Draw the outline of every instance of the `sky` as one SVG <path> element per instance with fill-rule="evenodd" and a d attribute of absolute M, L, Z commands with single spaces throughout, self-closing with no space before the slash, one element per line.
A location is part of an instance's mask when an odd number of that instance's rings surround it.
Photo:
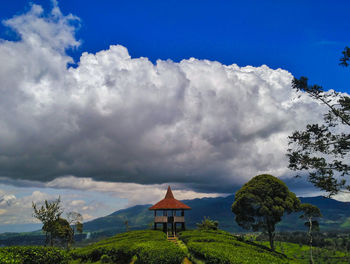
<path fill-rule="evenodd" d="M 269 173 L 283 179 L 298 196 L 319 195 L 318 191 L 302 180 L 293 178 L 294 173 L 287 169 L 286 149 L 288 135 L 309 123 L 320 121 L 326 109 L 305 95 L 296 93 L 291 87 L 293 77 L 307 76 L 311 82 L 348 94 L 349 70 L 338 65 L 342 50 L 349 44 L 347 11 L 350 4 L 346 1 L 243 1 L 149 1 L 32 1 L 18 0 L 5 2 L 0 11 L 0 90 L 0 218 L 0 232 L 33 230 L 39 226 L 32 217 L 31 203 L 61 197 L 66 212 L 77 211 L 83 214 L 85 221 L 109 214 L 119 209 L 137 204 L 154 203 L 163 198 L 168 184 L 172 186 L 176 198 L 185 199 L 222 196 L 231 194 L 256 174 Z M 350 200 L 346 195 L 340 200 Z"/>

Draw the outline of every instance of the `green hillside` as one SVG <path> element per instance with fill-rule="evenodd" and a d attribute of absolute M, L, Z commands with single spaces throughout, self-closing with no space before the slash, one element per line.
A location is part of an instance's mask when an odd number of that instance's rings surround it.
<path fill-rule="evenodd" d="M 130 230 L 135 230 L 148 229 L 153 222 L 153 213 L 147 209 L 152 205 L 138 205 L 125 209 L 119 210 L 107 216 L 98 218 L 94 220 L 84 223 L 84 230 L 85 234 L 77 236 L 76 241 L 81 241 L 88 234 L 91 239 L 99 239 L 102 237 L 110 237 L 118 233 L 126 231 L 125 221 L 127 220 Z M 201 222 L 204 216 L 210 217 L 212 219 L 219 221 L 219 228 L 229 232 L 246 232 L 238 226 L 234 220 L 234 215 L 231 211 L 231 206 L 235 197 L 232 195 L 226 197 L 206 198 L 183 201 L 193 209 L 185 212 L 186 224 L 188 228 L 195 228 L 197 223 Z M 319 207 L 323 216 L 320 220 L 320 228 L 321 232 L 332 231 L 343 232 L 350 231 L 350 203 L 338 201 L 318 196 L 320 197 L 314 197 L 300 198 L 302 203 L 310 203 Z M 43 235 L 38 232 L 29 232 L 25 233 L 8 233 L 0 234 L 0 245 L 6 246 L 15 245 L 42 245 L 45 240 Z M 285 215 L 281 222 L 277 225 L 277 231 L 305 231 L 303 220 L 299 219 L 298 214 Z"/>
<path fill-rule="evenodd" d="M 187 247 L 189 254 L 189 258 L 193 260 L 196 263 L 209 263 L 213 264 L 230 263 L 238 263 L 242 264 L 257 263 L 265 264 L 290 263 L 299 263 L 298 261 L 277 252 L 272 252 L 266 247 L 253 242 L 243 241 L 231 234 L 221 230 L 215 231 L 214 230 L 210 231 L 195 230 L 193 231 L 187 231 L 181 232 L 180 237 Z"/>
<path fill-rule="evenodd" d="M 219 228 L 231 232 L 245 232 L 238 226 L 234 220 L 234 215 L 231 211 L 231 206 L 234 200 L 234 195 L 225 197 L 207 198 L 188 200 L 182 201 L 193 209 L 186 212 L 186 223 L 189 228 L 195 228 L 197 223 L 199 222 L 206 216 L 219 221 Z M 84 227 L 85 231 L 90 232 L 99 232 L 107 236 L 126 231 L 124 223 L 127 219 L 131 229 L 143 229 L 148 227 L 153 220 L 153 214 L 147 209 L 152 205 L 138 205 L 130 208 L 117 211 L 108 216 L 99 218 L 86 223 Z M 350 203 L 337 201 L 333 199 L 326 198 L 320 196 L 316 197 L 300 197 L 301 202 L 313 204 L 319 207 L 323 216 L 320 220 L 320 226 L 322 231 L 339 231 L 350 230 Z M 277 231 L 290 231 L 305 230 L 303 222 L 299 217 L 299 214 L 285 215 L 283 220 L 277 226 Z"/>
<path fill-rule="evenodd" d="M 180 234 L 178 241 L 174 242 L 167 241 L 166 234 L 160 231 L 148 230 L 135 231 L 125 232 L 89 245 L 66 252 L 57 248 L 44 247 L 42 246 L 10 247 L 0 248 L 0 258 L 2 264 L 36 264 L 40 263 L 51 264 L 91 264 L 110 263 L 129 264 L 133 263 L 138 264 L 166 264 L 199 263 L 197 264 L 209 263 L 213 264 L 220 263 L 233 263 L 248 264 L 257 263 L 261 264 L 288 263 L 301 263 L 296 260 L 283 254 L 276 252 L 272 252 L 264 246 L 250 242 L 240 241 L 239 238 L 224 231 L 185 231 Z"/>
<path fill-rule="evenodd" d="M 178 239 L 172 242 L 168 241 L 165 232 L 151 230 L 141 230 L 122 233 L 89 245 L 68 251 L 58 248 L 39 246 L 17 246 L 0 248 L 0 264 L 100 264 L 104 263 L 133 264 L 193 264 L 228 264 L 232 263 L 249 264 L 263 264 L 296 263 L 305 264 L 309 263 L 309 246 L 276 241 L 276 252 L 272 252 L 267 246 L 268 241 L 254 241 L 254 236 L 248 236 L 244 238 L 240 236 L 236 236 L 221 230 L 192 230 L 180 232 Z M 349 263 L 350 258 L 348 253 L 331 249 L 314 247 L 313 252 L 315 263 L 341 264 Z"/>

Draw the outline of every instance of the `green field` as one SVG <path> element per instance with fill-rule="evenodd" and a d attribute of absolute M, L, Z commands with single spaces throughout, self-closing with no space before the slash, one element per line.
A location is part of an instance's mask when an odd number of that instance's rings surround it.
<path fill-rule="evenodd" d="M 224 231 L 198 230 L 180 232 L 177 243 L 167 241 L 166 236 L 163 232 L 150 230 L 126 232 L 104 240 L 82 247 L 67 251 L 63 249 L 39 246 L 20 246 L 0 248 L 0 264 L 97 264 L 108 263 L 131 264 L 176 264 L 187 263 L 202 264 L 206 263 L 215 264 L 227 264 L 231 263 L 248 264 L 257 263 L 261 264 L 298 263 L 309 263 L 309 246 L 276 241 L 276 252 L 272 252 L 268 247 L 268 242 L 254 241 L 251 235 L 247 241 L 241 236 L 236 236 Z M 314 248 L 314 257 L 315 263 L 349 263 L 349 259 L 345 252 L 326 249 Z M 186 256 L 189 260 L 185 261 Z"/>
<path fill-rule="evenodd" d="M 323 248 L 317 248 L 313 247 L 313 258 L 315 263 L 320 264 L 327 263 L 337 264 L 341 264 L 350 263 L 350 258 L 347 253 L 341 251 L 331 250 Z M 309 246 L 303 245 L 299 245 L 294 243 L 280 242 L 277 241 L 275 244 L 276 246 L 276 251 L 281 252 L 292 258 L 297 259 L 298 263 L 302 263 L 309 264 L 310 250 Z M 259 243 L 266 246 L 270 243 L 263 241 Z"/>
<path fill-rule="evenodd" d="M 0 263 L 3 264 L 68 264 L 70 259 L 69 253 L 64 250 L 57 248 L 53 247 L 35 246 L 14 246 L 8 247 L 0 248 Z"/>
<path fill-rule="evenodd" d="M 73 263 L 87 263 L 99 261 L 104 256 L 105 259 L 110 259 L 112 263 L 129 263 L 133 260 L 137 263 L 145 263 L 154 264 L 158 263 L 171 264 L 181 263 L 185 255 L 182 249 L 175 244 L 167 241 L 164 233 L 160 231 L 145 230 L 143 231 L 133 231 L 120 234 L 85 247 L 73 250 L 71 253 L 72 258 L 77 261 Z"/>
<path fill-rule="evenodd" d="M 190 259 L 196 258 L 195 259 L 204 261 L 206 263 L 216 264 L 237 263 L 245 264 L 246 263 L 260 263 L 262 264 L 267 263 L 271 264 L 280 263 L 300 263 L 280 253 L 271 252 L 267 247 L 250 242 L 239 241 L 239 238 L 224 231 L 205 231 L 195 230 L 193 231 L 185 231 L 180 233 L 180 238 L 186 245 L 190 254 Z"/>

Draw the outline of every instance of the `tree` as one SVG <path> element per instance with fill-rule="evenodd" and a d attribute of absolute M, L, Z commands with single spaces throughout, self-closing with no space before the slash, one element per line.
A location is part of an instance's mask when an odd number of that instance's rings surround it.
<path fill-rule="evenodd" d="M 33 216 L 34 217 L 40 220 L 43 224 L 42 230 L 45 232 L 46 238 L 46 244 L 54 245 L 55 241 L 61 244 L 65 244 L 68 249 L 70 244 L 74 243 L 74 238 L 75 232 L 82 233 L 83 229 L 83 219 L 82 215 L 76 212 L 71 212 L 67 213 L 67 219 L 62 218 L 63 210 L 61 207 L 61 201 L 59 196 L 58 200 L 50 201 L 45 200 L 43 205 L 38 209 L 38 205 L 32 202 L 32 206 L 34 211 Z"/>
<path fill-rule="evenodd" d="M 290 192 L 287 186 L 279 179 L 271 175 L 264 174 L 256 176 L 244 185 L 241 189 L 236 192 L 234 202 L 232 206 L 232 211 L 235 215 L 235 219 L 238 225 L 246 229 L 256 231 L 262 230 L 268 233 L 271 250 L 274 250 L 275 225 L 280 221 L 284 213 L 290 213 L 298 210 L 300 202 L 294 193 Z"/>
<path fill-rule="evenodd" d="M 127 218 L 127 216 L 124 221 L 125 229 L 126 227 L 126 232 L 130 231 L 129 230 L 129 222 Z"/>
<path fill-rule="evenodd" d="M 57 241 L 60 244 L 65 245 L 68 250 L 70 244 L 73 243 L 74 239 L 74 232 L 68 221 L 66 219 L 59 217 L 53 224 L 52 237 L 53 241 Z"/>
<path fill-rule="evenodd" d="M 217 221 L 212 220 L 208 217 L 204 217 L 204 218 L 201 223 L 197 223 L 196 226 L 197 224 L 198 229 L 203 230 L 218 230 L 218 228 L 219 222 Z"/>
<path fill-rule="evenodd" d="M 53 237 L 55 230 L 55 228 L 57 225 L 56 221 L 58 220 L 63 212 L 63 211 L 60 204 L 61 201 L 59 196 L 58 199 L 53 201 L 49 201 L 45 200 L 43 205 L 39 208 L 38 207 L 34 202 L 32 202 L 32 206 L 34 211 L 33 216 L 34 217 L 41 221 L 43 224 L 42 230 L 45 232 L 46 240 L 46 244 L 50 243 L 50 246 L 53 246 Z"/>
<path fill-rule="evenodd" d="M 300 209 L 303 213 L 303 214 L 299 217 L 307 220 L 307 222 L 305 222 L 305 226 L 309 227 L 308 228 L 308 232 L 310 249 L 310 263 L 312 264 L 314 263 L 313 259 L 312 250 L 312 231 L 314 230 L 318 230 L 319 226 L 318 222 L 317 220 L 313 220 L 313 218 L 316 218 L 321 217 L 321 213 L 319 208 L 311 204 L 305 203 L 306 204 L 301 204 Z"/>
<path fill-rule="evenodd" d="M 74 236 L 76 232 L 80 233 L 80 235 L 83 231 L 83 217 L 80 213 L 74 212 L 71 212 L 67 213 L 67 220 L 72 230 L 72 240 L 69 242 L 74 243 Z"/>
<path fill-rule="evenodd" d="M 350 97 L 346 95 L 333 91 L 325 91 L 321 86 L 315 85 L 308 85 L 308 80 L 305 76 L 298 79 L 294 78 L 292 82 L 292 87 L 299 92 L 304 92 L 312 98 L 326 107 L 328 111 L 324 116 L 322 124 L 308 124 L 305 130 L 299 131 L 294 131 L 289 138 L 289 145 L 292 147 L 288 149 L 289 164 L 289 168 L 296 171 L 306 170 L 309 172 L 308 179 L 315 186 L 320 189 L 327 192 L 329 197 L 343 191 L 347 192 L 350 191 L 350 186 L 346 178 L 350 172 L 350 154 L 350 135 L 349 131 L 350 125 Z M 349 67 L 350 53 L 350 49 L 346 47 L 340 60 L 342 66 Z"/>

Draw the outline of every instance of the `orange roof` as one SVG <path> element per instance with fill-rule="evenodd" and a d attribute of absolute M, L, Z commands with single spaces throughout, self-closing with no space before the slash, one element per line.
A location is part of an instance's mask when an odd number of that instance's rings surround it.
<path fill-rule="evenodd" d="M 190 210 L 191 208 L 185 204 L 175 199 L 171 190 L 170 186 L 168 186 L 168 189 L 164 199 L 163 199 L 148 209 L 151 210 L 166 210 L 177 209 Z"/>

